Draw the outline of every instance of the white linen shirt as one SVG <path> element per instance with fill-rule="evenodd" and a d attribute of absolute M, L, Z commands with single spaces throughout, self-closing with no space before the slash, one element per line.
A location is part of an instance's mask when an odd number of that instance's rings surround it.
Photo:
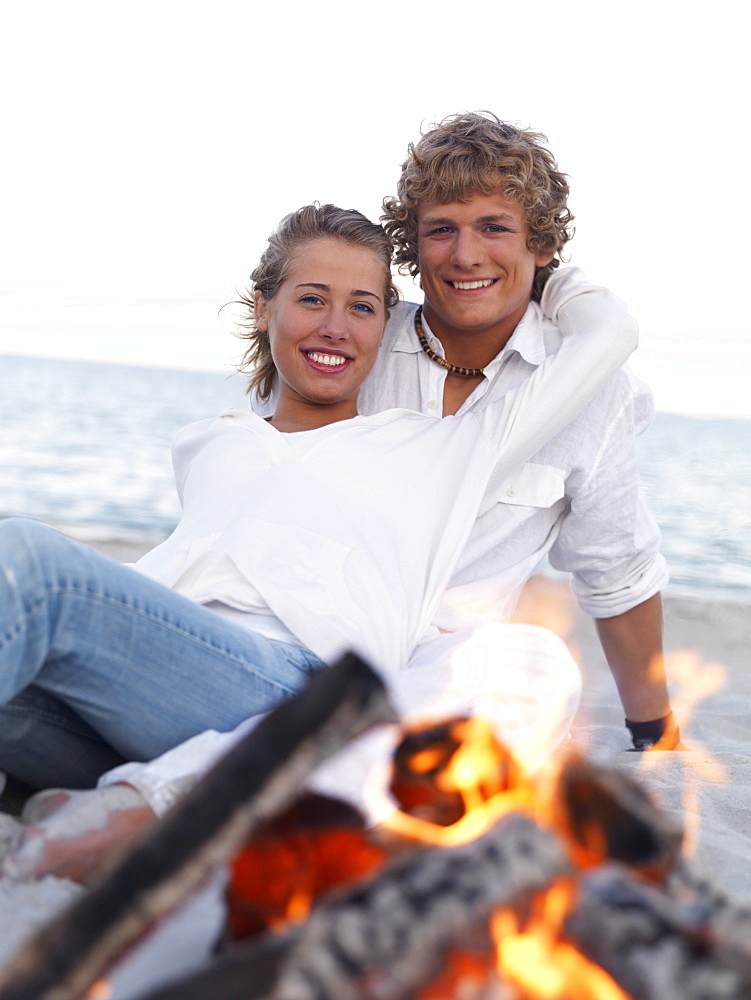
<path fill-rule="evenodd" d="M 607 618 L 626 612 L 663 589 L 669 578 L 659 549 L 661 533 L 640 499 L 635 440 L 651 423 L 654 407 L 650 390 L 623 366 L 563 430 L 551 436 L 535 455 L 508 477 L 494 504 L 477 518 L 432 623 L 444 632 L 489 622 L 509 620 L 524 584 L 547 555 L 553 568 L 572 574 L 572 588 L 582 609 L 595 618 Z M 378 358 L 357 399 L 360 412 L 368 415 L 397 405 L 434 416 L 441 416 L 446 372 L 423 352 L 414 330 L 415 303 L 399 303 L 391 314 Z M 457 413 L 479 412 L 527 379 L 561 345 L 561 329 L 551 319 L 576 292 L 590 288 L 603 298 L 607 293 L 588 284 L 578 268 L 563 268 L 549 278 L 541 305 L 531 303 L 511 338 L 485 370 L 486 375 Z M 583 371 L 571 374 L 568 390 L 577 395 L 582 389 Z M 422 322 L 431 347 L 443 357 L 443 349 L 423 317 Z M 273 399 L 265 404 L 252 403 L 257 413 L 273 413 Z M 630 319 L 621 304 L 625 336 Z"/>

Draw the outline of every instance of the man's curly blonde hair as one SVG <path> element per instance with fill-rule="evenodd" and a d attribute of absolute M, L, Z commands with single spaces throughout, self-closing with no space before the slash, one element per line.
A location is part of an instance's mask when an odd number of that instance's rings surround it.
<path fill-rule="evenodd" d="M 397 187 L 397 196 L 384 199 L 381 220 L 395 247 L 395 261 L 400 271 L 414 276 L 419 273 L 417 210 L 420 201 L 443 203 L 468 200 L 474 192 L 491 193 L 500 186 L 506 197 L 521 203 L 529 230 L 527 248 L 535 254 L 556 254 L 550 263 L 536 270 L 531 299 L 539 301 L 546 279 L 560 263 L 560 251 L 573 234 L 573 217 L 566 204 L 569 193 L 568 177 L 558 170 L 556 161 L 544 144 L 548 140 L 544 135 L 502 122 L 490 112 L 473 112 L 449 116 L 425 133 L 416 144 L 410 144 Z"/>

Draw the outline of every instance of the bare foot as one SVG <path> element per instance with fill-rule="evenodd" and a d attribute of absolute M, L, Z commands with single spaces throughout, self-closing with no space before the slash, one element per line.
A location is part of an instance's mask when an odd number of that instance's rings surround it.
<path fill-rule="evenodd" d="M 121 855 L 139 835 L 156 821 L 156 816 L 139 791 L 127 784 L 114 784 L 105 788 L 86 791 L 53 789 L 40 792 L 29 800 L 20 816 L 24 828 L 16 845 L 6 856 L 2 864 L 2 875 L 16 880 L 35 879 L 48 875 L 67 878 L 88 885 Z"/>

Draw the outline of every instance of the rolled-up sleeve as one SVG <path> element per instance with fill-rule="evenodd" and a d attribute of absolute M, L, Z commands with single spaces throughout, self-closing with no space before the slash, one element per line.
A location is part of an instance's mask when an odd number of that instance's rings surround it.
<path fill-rule="evenodd" d="M 559 535 L 549 553 L 550 565 L 572 574 L 572 589 L 582 610 L 596 618 L 609 618 L 628 611 L 663 589 L 669 578 L 666 563 L 660 552 L 660 532 L 657 524 L 640 499 L 635 437 L 647 427 L 653 413 L 651 394 L 645 385 L 630 377 L 623 378 L 613 390 L 612 405 L 600 433 L 598 454 L 587 475 L 570 498 L 569 510 L 563 519 Z"/>

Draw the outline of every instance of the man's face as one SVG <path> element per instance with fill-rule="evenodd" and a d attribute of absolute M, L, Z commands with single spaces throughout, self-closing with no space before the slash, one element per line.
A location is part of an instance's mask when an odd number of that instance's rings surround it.
<path fill-rule="evenodd" d="M 468 200 L 448 203 L 421 202 L 418 207 L 418 250 L 421 281 L 425 296 L 424 311 L 432 330 L 442 339 L 471 334 L 482 334 L 489 344 L 495 345 L 495 354 L 506 343 L 529 305 L 535 269 L 548 263 L 553 255 L 534 254 L 527 248 L 528 228 L 521 204 L 507 198 L 498 190 L 490 194 L 474 193 Z"/>

